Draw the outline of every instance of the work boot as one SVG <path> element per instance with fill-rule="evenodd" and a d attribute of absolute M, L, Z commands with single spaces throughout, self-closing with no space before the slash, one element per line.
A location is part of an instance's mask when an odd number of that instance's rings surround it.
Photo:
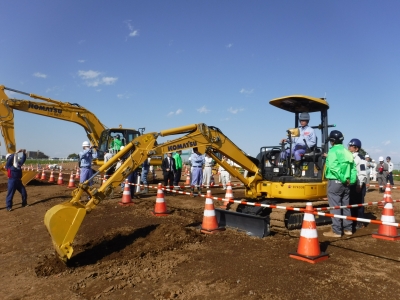
<path fill-rule="evenodd" d="M 139 193 L 142 194 L 147 194 L 149 192 L 148 187 L 146 187 Z"/>
<path fill-rule="evenodd" d="M 323 235 L 327 237 L 329 237 L 340 238 L 341 236 L 341 234 L 338 234 L 332 231 L 328 231 L 330 232 L 323 232 Z"/>
<path fill-rule="evenodd" d="M 194 197 L 194 187 L 191 187 L 191 190 L 190 197 Z"/>

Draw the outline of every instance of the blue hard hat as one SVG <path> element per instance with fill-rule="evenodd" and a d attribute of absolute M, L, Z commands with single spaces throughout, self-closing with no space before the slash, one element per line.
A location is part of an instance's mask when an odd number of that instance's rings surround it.
<path fill-rule="evenodd" d="M 348 146 L 355 146 L 359 148 L 359 150 L 362 146 L 362 144 L 360 140 L 355 138 L 353 138 L 353 140 L 352 138 L 348 144 Z"/>

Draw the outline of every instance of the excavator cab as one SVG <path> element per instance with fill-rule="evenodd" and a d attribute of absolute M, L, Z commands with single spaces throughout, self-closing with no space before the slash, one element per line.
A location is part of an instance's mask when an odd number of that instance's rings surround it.
<path fill-rule="evenodd" d="M 259 161 L 259 167 L 262 173 L 263 179 L 274 182 L 322 182 L 324 165 L 325 161 L 323 153 L 327 153 L 328 149 L 327 139 L 328 135 L 328 127 L 333 127 L 336 125 L 328 125 L 328 115 L 329 103 L 323 98 L 316 98 L 308 96 L 298 95 L 292 95 L 271 100 L 270 104 L 281 109 L 294 113 L 294 122 L 295 128 L 287 129 L 288 144 L 282 144 L 274 146 L 267 146 L 261 147 L 257 158 Z M 300 168 L 300 173 L 295 174 L 295 168 L 292 150 L 292 138 L 299 136 L 298 123 L 299 125 L 299 114 L 303 112 L 314 113 L 319 113 L 320 117 L 318 126 L 312 124 L 318 121 L 313 113 L 310 121 L 309 126 L 313 128 L 317 137 L 317 142 L 315 146 L 311 147 L 307 147 L 306 152 L 302 155 L 300 163 L 297 167 Z M 284 155 L 286 151 L 290 154 Z M 320 130 L 320 135 L 317 131 Z"/>
<path fill-rule="evenodd" d="M 104 160 L 105 151 L 110 151 L 114 156 L 118 152 L 114 145 L 116 139 L 119 139 L 121 142 L 121 146 L 125 146 L 137 137 L 141 135 L 142 133 L 134 129 L 128 129 L 120 127 L 118 128 L 109 128 L 104 130 L 101 134 L 97 151 L 98 158 L 99 162 Z"/>

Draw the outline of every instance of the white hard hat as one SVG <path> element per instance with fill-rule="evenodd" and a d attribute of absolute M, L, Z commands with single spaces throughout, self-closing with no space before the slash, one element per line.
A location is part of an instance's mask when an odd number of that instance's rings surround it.
<path fill-rule="evenodd" d="M 7 153 L 9 154 L 6 154 L 6 160 L 8 160 L 8 159 L 11 155 L 11 153 Z"/>
<path fill-rule="evenodd" d="M 125 146 L 121 146 L 120 149 L 120 151 L 124 149 Z"/>
<path fill-rule="evenodd" d="M 381 155 L 379 158 L 379 161 L 384 161 L 384 159 Z"/>
<path fill-rule="evenodd" d="M 372 161 L 373 162 L 375 162 L 374 158 Z"/>
<path fill-rule="evenodd" d="M 369 158 L 370 157 L 367 153 L 365 156 L 365 158 Z"/>
<path fill-rule="evenodd" d="M 84 141 L 82 144 L 82 147 L 90 147 L 90 143 L 88 141 Z"/>

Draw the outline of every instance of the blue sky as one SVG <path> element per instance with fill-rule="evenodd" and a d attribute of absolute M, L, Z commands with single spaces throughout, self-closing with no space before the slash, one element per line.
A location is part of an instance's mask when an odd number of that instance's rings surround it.
<path fill-rule="evenodd" d="M 400 91 L 400 41 L 398 37 L 400 1 L 223 1 L 89 1 L 25 0 L 21 1 L 7 1 L 2 4 L 0 47 L 2 62 L 0 70 L 0 84 L 11 88 L 52 98 L 65 102 L 78 103 L 95 113 L 102 122 L 109 127 L 123 126 L 134 128 L 144 127 L 150 132 L 196 123 L 203 123 L 218 127 L 244 151 L 256 157 L 261 146 L 276 145 L 284 137 L 287 129 L 293 127 L 293 115 L 269 105 L 271 99 L 293 94 L 302 94 L 317 97 L 326 97 L 330 105 L 329 121 L 345 134 L 345 144 L 352 138 L 360 138 L 365 150 L 374 158 L 390 155 L 396 167 L 400 166 L 400 142 L 397 136 L 398 98 Z M 62 157 L 81 150 L 81 142 L 87 139 L 84 131 L 79 125 L 22 112 L 15 111 L 17 148 L 42 151 L 51 156 Z M 21 95 L 9 93 L 10 98 L 27 99 Z M 312 113 L 310 125 L 316 125 L 317 117 Z M 5 155 L 4 141 L 1 140 L 0 152 Z"/>

